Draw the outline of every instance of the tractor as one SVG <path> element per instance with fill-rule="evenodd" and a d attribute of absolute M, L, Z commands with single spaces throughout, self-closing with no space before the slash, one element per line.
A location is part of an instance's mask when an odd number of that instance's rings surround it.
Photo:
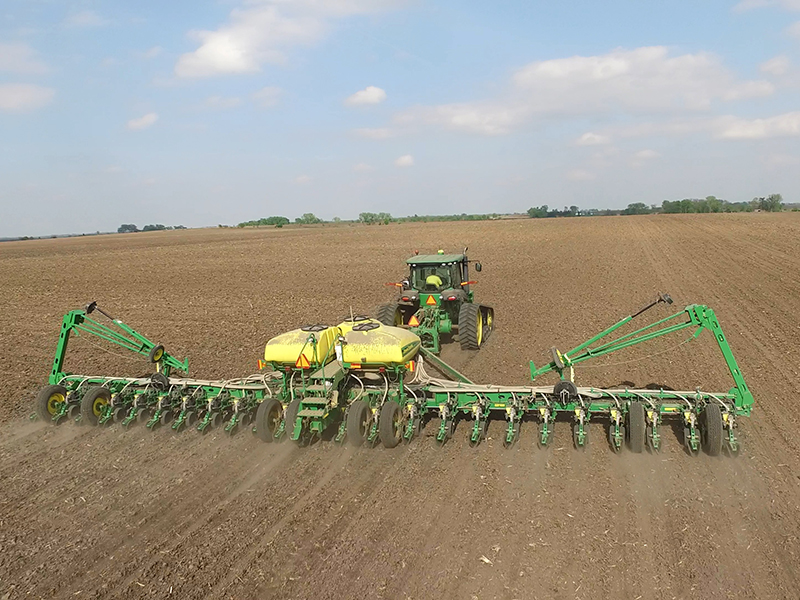
<path fill-rule="evenodd" d="M 399 295 L 394 302 L 382 305 L 377 310 L 377 319 L 385 325 L 406 327 L 419 336 L 425 349 L 438 355 L 441 349 L 441 335 L 457 331 L 461 348 L 465 350 L 478 350 L 493 331 L 493 308 L 475 303 L 470 285 L 477 282 L 469 280 L 469 261 L 466 247 L 462 254 L 446 254 L 440 249 L 437 254 L 425 255 L 416 254 L 405 262 L 409 267 L 409 276 L 400 283 L 387 284 L 399 287 Z M 480 272 L 483 266 L 478 262 L 474 262 L 475 271 Z"/>

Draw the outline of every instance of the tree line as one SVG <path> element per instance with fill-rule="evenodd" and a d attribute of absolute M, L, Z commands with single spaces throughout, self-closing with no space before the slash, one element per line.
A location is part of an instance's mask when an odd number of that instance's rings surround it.
<path fill-rule="evenodd" d="M 149 224 L 144 226 L 141 230 L 134 224 L 122 224 L 117 230 L 118 233 L 135 233 L 141 231 L 145 232 L 150 231 L 173 230 L 178 230 L 187 229 L 184 225 L 166 226 L 162 224 Z"/>
<path fill-rule="evenodd" d="M 545 205 L 528 209 L 527 213 L 530 218 L 552 218 L 559 217 L 624 215 L 698 213 L 745 212 L 761 211 L 768 212 L 781 212 L 784 208 L 784 202 L 781 194 L 772 194 L 762 197 L 756 197 L 748 202 L 731 202 L 711 196 L 697 199 L 685 199 L 672 201 L 666 200 L 660 205 L 647 205 L 641 202 L 631 203 L 624 209 L 581 209 L 576 206 L 566 207 L 562 210 L 552 209 Z"/>

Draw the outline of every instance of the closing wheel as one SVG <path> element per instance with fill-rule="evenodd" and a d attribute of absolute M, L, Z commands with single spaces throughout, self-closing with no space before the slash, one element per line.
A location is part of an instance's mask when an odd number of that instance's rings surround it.
<path fill-rule="evenodd" d="M 384 325 L 393 326 L 400 326 L 404 324 L 404 316 L 400 307 L 397 303 L 383 304 L 377 310 L 377 320 Z"/>
<path fill-rule="evenodd" d="M 287 434 L 287 438 L 291 440 L 291 438 L 296 422 L 301 400 L 298 398 L 292 400 L 286 410 L 285 417 L 285 429 Z"/>
<path fill-rule="evenodd" d="M 260 403 L 256 414 L 255 422 L 256 434 L 264 442 L 272 442 L 283 417 L 283 405 L 276 398 L 267 398 Z"/>
<path fill-rule="evenodd" d="M 57 385 L 50 385 L 41 389 L 37 396 L 36 409 L 37 416 L 43 421 L 48 422 L 52 422 L 53 417 L 60 411 L 62 403 L 66 402 L 67 391 L 63 386 Z"/>
<path fill-rule="evenodd" d="M 463 303 L 459 311 L 458 331 L 460 344 L 463 350 L 478 350 L 483 342 L 483 317 L 480 305 L 469 303 Z"/>
<path fill-rule="evenodd" d="M 723 422 L 721 410 L 719 404 L 707 404 L 703 412 L 703 417 L 700 430 L 702 446 L 705 452 L 710 456 L 717 456 L 722 452 L 723 436 Z"/>
<path fill-rule="evenodd" d="M 641 402 L 635 401 L 630 403 L 627 416 L 627 422 L 626 429 L 628 444 L 631 451 L 635 453 L 642 453 L 645 447 L 646 431 L 646 424 L 644 407 Z"/>
<path fill-rule="evenodd" d="M 620 430 L 622 442 L 619 446 L 617 446 L 614 433 L 614 423 L 611 423 L 608 428 L 608 437 L 609 443 L 612 449 L 616 453 L 621 453 L 625 438 L 626 432 L 624 424 L 620 426 Z"/>
<path fill-rule="evenodd" d="M 107 388 L 100 386 L 96 386 L 89 389 L 83 397 L 80 404 L 81 423 L 95 426 L 112 398 L 110 392 Z"/>
<path fill-rule="evenodd" d="M 372 418 L 372 414 L 368 404 L 361 400 L 357 400 L 351 404 L 347 413 L 346 432 L 347 438 L 352 446 L 361 446 L 365 441 L 369 434 Z"/>
<path fill-rule="evenodd" d="M 573 444 L 576 449 L 581 451 L 585 451 L 588 445 L 589 441 L 588 431 L 587 429 L 588 425 L 584 422 L 584 430 L 583 443 L 581 443 L 580 434 L 580 422 L 574 422 L 572 427 L 573 431 Z"/>

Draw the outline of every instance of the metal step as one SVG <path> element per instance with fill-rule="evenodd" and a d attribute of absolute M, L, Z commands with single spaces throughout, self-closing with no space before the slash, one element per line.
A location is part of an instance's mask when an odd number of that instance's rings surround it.
<path fill-rule="evenodd" d="M 301 410 L 297 413 L 297 417 L 323 417 L 325 413 L 325 409 L 314 409 L 309 408 Z"/>

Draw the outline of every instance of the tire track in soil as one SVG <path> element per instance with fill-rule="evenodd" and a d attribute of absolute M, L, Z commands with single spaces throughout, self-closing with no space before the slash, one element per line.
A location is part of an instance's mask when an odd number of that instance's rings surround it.
<path fill-rule="evenodd" d="M 250 467 L 241 463 L 248 459 L 229 450 L 222 461 L 214 461 L 210 448 L 206 448 L 206 463 L 200 460 L 197 468 L 184 483 L 187 488 L 197 490 L 194 495 L 180 498 L 179 502 L 168 504 L 167 510 L 163 510 L 162 494 L 156 494 L 149 506 L 144 505 L 133 513 L 124 504 L 116 514 L 123 521 L 116 526 L 134 530 L 123 538 L 118 538 L 111 544 L 98 544 L 91 552 L 85 553 L 85 562 L 92 566 L 82 576 L 72 578 L 73 593 L 94 583 L 108 582 L 106 570 L 110 564 L 104 558 L 112 555 L 119 565 L 136 564 L 138 559 L 134 558 L 135 546 L 148 546 L 150 550 L 161 551 L 162 547 L 167 546 L 166 552 L 171 552 L 181 541 L 183 530 L 188 527 L 189 532 L 203 526 L 205 516 L 197 512 L 197 506 L 202 506 L 204 501 L 216 506 L 231 502 L 244 493 L 251 484 L 270 470 L 279 466 L 291 456 L 291 448 L 281 447 L 264 462 Z M 231 491 L 226 484 L 230 469 L 242 470 L 243 465 L 245 480 Z M 196 440 L 206 446 L 229 441 L 205 437 Z M 178 536 L 173 546 L 168 546 L 169 534 Z M 136 518 L 145 515 L 133 524 L 126 517 Z M 202 500 L 197 496 L 205 496 Z"/>

